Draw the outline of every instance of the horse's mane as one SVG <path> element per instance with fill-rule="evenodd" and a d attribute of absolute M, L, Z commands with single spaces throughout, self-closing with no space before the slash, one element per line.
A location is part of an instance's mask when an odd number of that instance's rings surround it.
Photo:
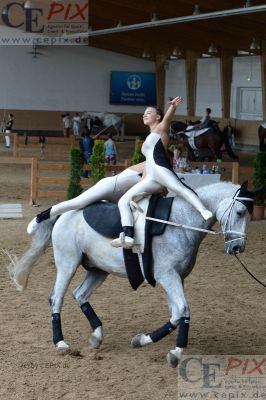
<path fill-rule="evenodd" d="M 233 189 L 237 190 L 239 187 L 240 186 L 229 181 L 220 181 L 222 182 L 218 182 L 211 184 L 206 185 L 199 188 L 197 190 L 198 193 L 205 192 L 208 187 L 210 190 L 222 192 L 220 191 L 232 191 L 232 189 Z"/>
<path fill-rule="evenodd" d="M 222 181 L 224 182 L 220 182 L 211 184 L 200 187 L 195 190 L 197 194 L 201 200 L 206 206 L 211 204 L 212 205 L 217 205 L 224 199 L 230 197 L 232 198 L 237 191 L 239 189 L 240 185 L 233 184 L 232 182 L 228 182 Z M 182 204 L 181 208 L 184 209 L 188 206 L 186 206 L 187 204 L 192 212 L 193 208 L 183 199 L 179 196 L 177 196 L 175 201 L 179 209 L 180 207 L 180 201 Z"/>
<path fill-rule="evenodd" d="M 233 184 L 232 182 L 228 182 L 222 181 L 224 182 L 220 182 L 204 186 L 201 187 L 197 189 L 197 193 L 202 201 L 206 203 L 210 197 L 213 197 L 213 201 L 217 203 L 225 198 L 229 197 L 233 197 L 235 193 L 236 193 L 240 186 L 240 185 Z"/>

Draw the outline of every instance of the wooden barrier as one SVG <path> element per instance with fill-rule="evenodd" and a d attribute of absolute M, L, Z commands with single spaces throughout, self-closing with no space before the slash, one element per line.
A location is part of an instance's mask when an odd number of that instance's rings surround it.
<path fill-rule="evenodd" d="M 37 200 L 41 198 L 45 198 L 62 200 L 66 199 L 67 187 L 69 180 L 68 174 L 70 169 L 70 163 L 59 163 L 41 162 L 36 159 L 32 159 L 31 186 L 31 203 L 36 204 Z M 128 160 L 123 164 L 112 166 L 105 166 L 105 171 L 110 174 L 113 170 L 116 173 L 123 171 L 129 164 Z M 91 178 L 81 178 L 81 185 L 91 185 Z M 84 165 L 83 169 L 86 170 L 91 171 L 91 167 L 88 165 Z M 61 176 L 53 176 L 60 174 L 61 172 Z M 46 175 L 42 175 L 44 171 Z"/>
<path fill-rule="evenodd" d="M 0 164 L 4 164 L 31 165 L 31 180 L 30 203 L 36 205 L 37 199 L 44 198 L 55 199 L 62 200 L 66 198 L 66 190 L 69 180 L 68 175 L 70 167 L 70 163 L 55 163 L 39 161 L 35 158 L 26 158 L 0 157 Z M 252 182 L 251 178 L 253 169 L 252 167 L 239 166 L 238 162 L 221 162 L 219 165 L 220 169 L 225 169 L 229 170 L 229 179 L 234 183 L 240 183 L 248 178 L 252 187 Z M 130 160 L 126 160 L 124 164 L 104 167 L 109 175 L 113 171 L 119 173 L 130 165 Z M 214 163 L 203 162 L 192 162 L 191 164 L 193 168 L 200 167 L 204 164 L 210 168 Z M 81 185 L 91 185 L 91 180 L 84 177 L 81 181 Z M 83 169 L 91 171 L 90 166 L 85 165 Z"/>
<path fill-rule="evenodd" d="M 75 138 L 73 135 L 68 138 L 62 137 L 46 137 L 46 139 L 43 154 L 41 151 L 41 147 L 39 143 L 39 136 L 20 136 L 14 132 L 12 145 L 13 153 L 13 157 L 30 157 L 46 159 L 68 159 L 69 155 L 69 152 L 72 147 L 79 146 L 79 142 Z"/>
<path fill-rule="evenodd" d="M 37 200 L 41 198 L 45 198 L 61 200 L 66 199 L 67 186 L 69 181 L 68 174 L 70 167 L 70 163 L 55 163 L 41 162 L 34 158 L 32 161 L 31 188 L 31 200 L 32 204 L 36 204 Z M 230 171 L 231 179 L 232 183 L 239 183 L 239 164 L 236 162 L 222 162 L 218 164 L 220 169 L 226 169 Z M 130 161 L 126 160 L 125 164 L 105 167 L 106 172 L 110 174 L 111 171 L 115 171 L 116 174 L 120 172 L 130 165 Z M 203 164 L 210 168 L 214 164 L 209 162 L 204 163 L 194 162 L 190 164 L 194 167 L 199 167 Z M 81 178 L 81 185 L 90 185 L 92 181 L 88 178 Z M 90 171 L 91 167 L 85 164 L 84 169 Z"/>

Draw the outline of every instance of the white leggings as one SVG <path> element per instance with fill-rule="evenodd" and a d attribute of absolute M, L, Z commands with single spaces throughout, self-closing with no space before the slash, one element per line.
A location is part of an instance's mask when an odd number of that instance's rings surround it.
<path fill-rule="evenodd" d="M 55 216 L 71 210 L 75 210 L 83 208 L 88 205 L 101 200 L 107 200 L 117 202 L 120 197 L 129 189 L 136 184 L 141 181 L 141 178 L 138 172 L 137 172 L 132 169 L 128 168 L 117 175 L 105 178 L 101 180 L 96 184 L 78 196 L 70 200 L 65 201 L 53 206 L 52 206 L 50 214 L 51 216 Z"/>
<path fill-rule="evenodd" d="M 5 136 L 5 140 L 7 148 L 8 147 L 10 147 L 11 142 L 9 134 L 8 136 Z M 11 131 L 9 130 L 4 131 L 7 133 L 11 133 Z"/>
<path fill-rule="evenodd" d="M 156 172 L 156 180 L 151 178 L 147 176 L 140 182 L 135 185 L 124 194 L 119 200 L 118 205 L 120 211 L 121 217 L 121 222 L 122 226 L 133 226 L 133 218 L 132 213 L 130 207 L 130 202 L 134 196 L 142 192 L 147 192 L 148 194 L 152 194 L 158 192 L 163 185 L 173 192 L 182 197 L 198 210 L 200 213 L 206 209 L 196 194 L 191 190 L 185 187 L 179 180 L 175 175 L 175 174 L 166 168 L 157 166 L 154 166 L 153 177 Z"/>

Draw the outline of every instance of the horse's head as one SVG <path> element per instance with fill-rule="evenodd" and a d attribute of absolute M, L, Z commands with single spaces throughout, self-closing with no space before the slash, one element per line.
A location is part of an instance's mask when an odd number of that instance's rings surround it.
<path fill-rule="evenodd" d="M 187 127 L 187 124 L 185 122 L 179 121 L 172 121 L 170 125 L 170 130 L 172 134 L 178 134 L 185 131 Z"/>
<path fill-rule="evenodd" d="M 258 193 L 258 191 L 249 192 L 247 188 L 249 182 L 245 181 L 241 186 L 234 194 L 231 198 L 224 199 L 219 205 L 216 211 L 216 216 L 222 227 L 222 232 L 223 230 L 225 245 L 224 243 L 225 251 L 229 254 L 236 254 L 245 251 L 246 233 L 246 228 L 251 216 L 253 209 L 254 199 Z"/>

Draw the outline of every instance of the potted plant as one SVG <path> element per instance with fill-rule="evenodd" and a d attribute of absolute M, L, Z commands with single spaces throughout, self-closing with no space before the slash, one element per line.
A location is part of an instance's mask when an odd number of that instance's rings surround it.
<path fill-rule="evenodd" d="M 141 149 L 143 142 L 140 138 L 137 138 L 135 142 L 135 147 L 134 154 L 132 160 L 131 160 L 133 165 L 137 164 L 145 160 L 145 158 L 141 152 Z"/>
<path fill-rule="evenodd" d="M 263 219 L 265 210 L 266 198 L 266 152 L 258 152 L 254 160 L 253 167 L 253 184 L 254 188 L 264 188 L 260 192 L 255 199 L 254 204 L 253 219 L 256 220 Z"/>

